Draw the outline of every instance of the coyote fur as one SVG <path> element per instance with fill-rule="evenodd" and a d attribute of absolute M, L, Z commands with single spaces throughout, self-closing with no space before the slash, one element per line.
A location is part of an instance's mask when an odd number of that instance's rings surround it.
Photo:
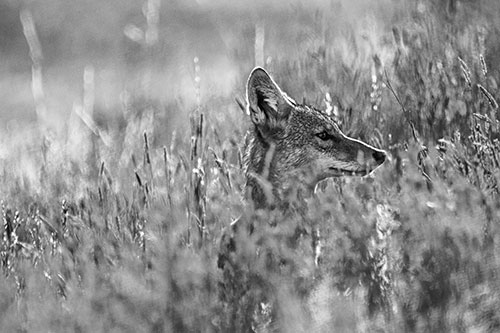
<path fill-rule="evenodd" d="M 247 84 L 247 112 L 250 116 L 253 125 L 246 139 L 245 165 L 247 181 L 246 186 L 246 193 L 252 200 L 256 208 L 285 209 L 293 202 L 314 190 L 315 185 L 326 178 L 350 175 L 364 176 L 373 171 L 385 161 L 386 153 L 382 150 L 375 148 L 364 142 L 346 136 L 335 122 L 329 115 L 310 106 L 298 104 L 284 92 L 280 88 L 263 68 L 257 67 L 251 72 Z"/>

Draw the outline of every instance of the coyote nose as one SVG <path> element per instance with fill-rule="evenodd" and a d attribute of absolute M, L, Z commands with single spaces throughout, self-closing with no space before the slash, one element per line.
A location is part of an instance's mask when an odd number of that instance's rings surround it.
<path fill-rule="evenodd" d="M 376 151 L 373 153 L 373 157 L 378 164 L 382 164 L 385 160 L 386 156 L 386 153 L 383 151 Z"/>

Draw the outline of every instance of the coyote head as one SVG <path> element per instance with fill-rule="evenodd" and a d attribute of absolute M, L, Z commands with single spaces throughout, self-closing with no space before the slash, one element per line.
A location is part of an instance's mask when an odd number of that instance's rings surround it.
<path fill-rule="evenodd" d="M 248 137 L 245 158 L 247 181 L 247 187 L 256 206 L 272 206 L 292 195 L 303 189 L 311 190 L 320 181 L 326 178 L 349 175 L 367 175 L 383 163 L 386 157 L 386 153 L 363 142 L 346 136 L 331 117 L 325 113 L 306 105 L 299 105 L 282 91 L 264 69 L 257 67 L 250 74 L 247 85 L 247 112 L 250 116 L 253 125 Z"/>

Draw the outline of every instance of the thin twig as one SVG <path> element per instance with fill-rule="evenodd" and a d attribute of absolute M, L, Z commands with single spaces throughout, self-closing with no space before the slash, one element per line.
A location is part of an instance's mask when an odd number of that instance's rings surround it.
<path fill-rule="evenodd" d="M 385 82 L 388 88 L 394 96 L 396 100 L 400 106 L 402 110 L 406 120 L 408 123 L 412 131 L 413 138 L 420 144 L 420 140 L 413 122 L 412 121 L 409 116 L 409 112 L 407 111 L 399 97 L 395 91 L 391 84 L 386 70 L 384 70 L 385 78 L 386 78 L 386 82 Z"/>

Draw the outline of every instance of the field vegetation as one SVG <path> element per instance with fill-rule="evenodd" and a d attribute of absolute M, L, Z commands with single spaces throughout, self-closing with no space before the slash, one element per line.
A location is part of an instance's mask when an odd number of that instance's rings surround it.
<path fill-rule="evenodd" d="M 293 332 L 494 332 L 500 330 L 500 199 L 500 131 L 498 102 L 500 98 L 500 3 L 496 0 L 269 1 L 82 0 L 6 1 L 0 4 L 0 193 L 2 222 L 0 226 L 0 330 L 6 332 L 196 332 L 274 331 Z M 243 198 L 242 143 L 250 122 L 238 104 L 244 103 L 246 78 L 255 64 L 265 66 L 284 90 L 295 99 L 330 111 L 345 132 L 388 151 L 389 160 L 370 177 L 332 179 L 319 184 L 305 216 L 281 218 L 280 214 L 255 211 Z M 311 238 L 318 229 L 323 249 L 319 265 L 315 265 Z M 233 264 L 221 270 L 221 254 Z M 240 226 L 229 240 L 231 222 Z M 228 244 L 237 248 L 227 253 Z"/>

